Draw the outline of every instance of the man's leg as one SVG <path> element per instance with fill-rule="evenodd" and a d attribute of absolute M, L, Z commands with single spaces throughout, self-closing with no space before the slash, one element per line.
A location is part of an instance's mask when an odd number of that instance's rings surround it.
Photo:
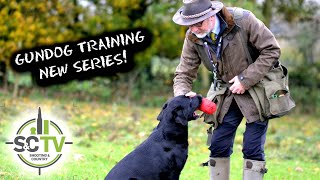
<path fill-rule="evenodd" d="M 243 116 L 235 101 L 234 100 L 230 106 L 228 113 L 225 116 L 223 121 L 213 132 L 212 136 L 211 145 L 209 148 L 211 152 L 210 157 L 209 163 L 210 173 L 210 179 L 219 180 L 228 180 L 230 171 L 230 156 L 232 153 L 232 149 L 237 128 L 241 122 Z"/>
<path fill-rule="evenodd" d="M 250 159 L 254 160 L 263 161 L 265 160 L 264 147 L 265 142 L 266 138 L 266 134 L 268 126 L 268 121 L 260 122 L 262 121 L 256 121 L 252 123 L 246 123 L 246 129 L 244 133 L 243 146 L 243 155 L 245 159 Z"/>
<path fill-rule="evenodd" d="M 268 121 L 260 122 L 262 121 L 257 121 L 255 122 L 246 124 L 246 129 L 244 134 L 243 145 L 243 155 L 244 159 L 243 176 L 243 180 L 262 180 L 264 174 L 268 171 L 265 167 L 265 161 L 264 146 L 266 138 L 266 134 L 268 126 Z"/>

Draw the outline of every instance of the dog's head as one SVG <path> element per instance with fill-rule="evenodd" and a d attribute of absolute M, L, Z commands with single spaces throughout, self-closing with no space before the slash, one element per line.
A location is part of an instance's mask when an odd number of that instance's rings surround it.
<path fill-rule="evenodd" d="M 202 97 L 199 95 L 196 96 L 191 98 L 183 95 L 179 96 L 178 96 L 171 99 L 165 104 L 164 105 L 157 119 L 160 121 L 166 119 L 174 119 L 176 123 L 182 124 L 182 125 L 186 126 L 189 120 L 195 120 L 197 117 L 195 113 L 194 113 L 200 105 L 202 101 Z"/>

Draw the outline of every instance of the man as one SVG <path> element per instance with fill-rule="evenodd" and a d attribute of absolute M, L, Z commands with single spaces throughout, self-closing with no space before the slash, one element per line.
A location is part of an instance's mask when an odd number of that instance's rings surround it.
<path fill-rule="evenodd" d="M 193 96 L 197 93 L 192 92 L 192 82 L 197 76 L 197 71 L 201 61 L 207 68 L 213 72 L 214 81 L 209 90 L 207 97 L 217 103 L 218 108 L 214 118 L 206 116 L 204 121 L 215 121 L 215 129 L 212 135 L 211 144 L 209 148 L 211 150 L 209 164 L 210 178 L 220 180 L 229 179 L 230 159 L 236 130 L 244 116 L 246 119 L 246 127 L 243 140 L 243 156 L 244 160 L 243 175 L 243 179 L 248 180 L 248 179 L 257 180 L 261 179 L 266 172 L 265 163 L 264 146 L 268 124 L 268 120 L 262 120 L 254 101 L 249 92 L 249 89 L 259 82 L 272 67 L 277 65 L 280 54 L 280 48 L 274 36 L 266 26 L 249 11 L 238 8 L 226 8 L 221 2 L 206 0 L 184 0 L 183 5 L 172 18 L 176 24 L 189 27 L 184 42 L 180 62 L 176 69 L 173 88 L 175 96 L 182 95 Z M 249 64 L 245 49 L 247 45 L 254 63 Z"/>

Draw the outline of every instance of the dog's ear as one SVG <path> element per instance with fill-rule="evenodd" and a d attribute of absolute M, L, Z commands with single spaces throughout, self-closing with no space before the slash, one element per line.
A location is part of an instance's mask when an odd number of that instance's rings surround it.
<path fill-rule="evenodd" d="M 179 116 L 178 115 L 175 119 L 176 123 L 178 123 L 184 126 L 186 126 L 188 122 L 186 119 Z"/>
<path fill-rule="evenodd" d="M 173 112 L 173 116 L 175 120 L 175 122 L 184 126 L 186 126 L 188 122 L 187 118 L 184 112 L 177 109 L 181 108 L 183 107 L 180 107 L 175 110 L 178 110 Z"/>
<path fill-rule="evenodd" d="M 163 118 L 165 114 L 164 110 L 167 108 L 168 104 L 169 103 L 165 103 L 162 108 L 162 110 L 159 115 L 158 114 L 157 120 L 161 121 Z"/>

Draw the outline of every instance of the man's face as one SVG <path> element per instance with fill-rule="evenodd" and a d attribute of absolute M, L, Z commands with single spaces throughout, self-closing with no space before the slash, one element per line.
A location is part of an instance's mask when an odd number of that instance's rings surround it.
<path fill-rule="evenodd" d="M 196 35 L 198 38 L 202 38 L 206 36 L 207 34 L 211 32 L 214 26 L 215 22 L 215 17 L 213 16 L 209 17 L 211 18 L 205 19 L 205 20 L 189 26 L 190 29 L 192 33 Z"/>

